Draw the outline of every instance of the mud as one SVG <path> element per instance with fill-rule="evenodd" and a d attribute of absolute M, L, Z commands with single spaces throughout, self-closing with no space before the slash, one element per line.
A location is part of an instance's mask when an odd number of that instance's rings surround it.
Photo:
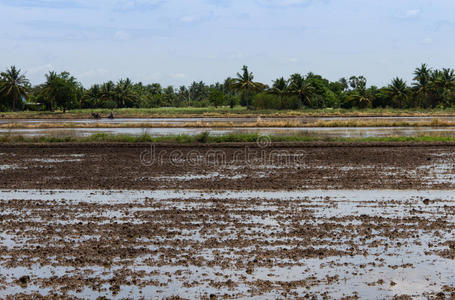
<path fill-rule="evenodd" d="M 448 299 L 455 297 L 455 203 L 454 146 L 443 144 L 350 144 L 340 143 L 270 144 L 265 140 L 258 144 L 186 145 L 104 144 L 0 145 L 0 298 L 13 299 L 67 298 L 94 299 L 154 299 L 158 298 L 181 299 L 293 298 L 310 299 Z"/>
<path fill-rule="evenodd" d="M 455 160 L 454 147 L 435 144 L 400 144 L 392 146 L 387 144 L 368 145 L 364 144 L 332 144 L 316 143 L 314 144 L 292 144 L 262 145 L 263 149 L 254 144 L 210 145 L 155 145 L 103 144 L 37 145 L 0 146 L 0 188 L 91 189 L 192 189 L 231 190 L 258 189 L 410 189 L 451 189 L 455 187 Z"/>
<path fill-rule="evenodd" d="M 377 299 L 404 295 L 418 297 L 454 296 L 455 244 L 452 233 L 455 228 L 455 200 L 452 192 L 379 191 L 235 192 L 130 191 L 0 191 L 1 222 L 0 295 L 47 296 L 70 298 L 163 298 L 167 297 L 202 298 L 235 298 L 248 297 L 267 298 L 322 297 L 338 299 L 343 297 Z"/>

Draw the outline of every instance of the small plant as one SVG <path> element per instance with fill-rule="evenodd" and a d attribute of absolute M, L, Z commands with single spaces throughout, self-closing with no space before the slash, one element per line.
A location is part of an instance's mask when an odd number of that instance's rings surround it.
<path fill-rule="evenodd" d="M 200 143 L 207 143 L 209 139 L 210 133 L 207 131 L 206 131 L 196 136 L 196 141 Z"/>

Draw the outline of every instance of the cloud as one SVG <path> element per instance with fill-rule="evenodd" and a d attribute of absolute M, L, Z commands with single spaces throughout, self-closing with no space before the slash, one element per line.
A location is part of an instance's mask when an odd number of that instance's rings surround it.
<path fill-rule="evenodd" d="M 406 10 L 402 16 L 401 17 L 401 18 L 410 19 L 419 17 L 421 14 L 421 10 L 419 9 L 409 9 L 411 10 Z"/>
<path fill-rule="evenodd" d="M 114 38 L 119 41 L 126 41 L 131 39 L 131 35 L 127 32 L 123 30 L 119 30 L 114 34 Z"/>
<path fill-rule="evenodd" d="M 27 72 L 31 74 L 41 73 L 49 71 L 54 69 L 55 68 L 51 65 L 53 64 L 47 64 L 43 65 L 37 66 L 29 68 L 28 68 Z"/>
<path fill-rule="evenodd" d="M 166 2 L 163 0 L 118 0 L 114 2 L 115 4 L 115 9 L 123 11 L 140 10 L 146 10 L 155 9 L 159 7 Z"/>
<path fill-rule="evenodd" d="M 62 8 L 60 9 L 69 8 L 82 8 L 86 7 L 84 1 L 78 0 L 1 0 L 0 3 L 1 4 L 8 6 L 30 7 L 49 8 Z"/>
<path fill-rule="evenodd" d="M 317 1 L 309 0 L 256 0 L 259 5 L 271 7 L 284 7 L 295 6 L 306 5 Z"/>
<path fill-rule="evenodd" d="M 184 78 L 187 76 L 183 73 L 174 73 L 176 74 L 171 74 L 170 76 L 171 78 L 180 79 Z"/>
<path fill-rule="evenodd" d="M 103 68 L 98 68 L 96 69 L 88 70 L 88 71 L 81 73 L 76 76 L 79 78 L 87 78 L 98 77 L 102 77 L 110 73 L 105 69 Z"/>

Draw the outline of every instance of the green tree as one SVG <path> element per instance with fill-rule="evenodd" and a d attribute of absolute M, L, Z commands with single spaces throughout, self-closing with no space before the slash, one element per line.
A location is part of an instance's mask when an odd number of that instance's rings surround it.
<path fill-rule="evenodd" d="M 65 113 L 67 109 L 77 105 L 80 85 L 73 76 L 71 76 L 69 72 L 63 72 L 59 74 L 52 71 L 46 74 L 46 81 L 41 92 L 43 95 L 45 100 L 49 106 L 51 111 L 58 107 L 63 109 Z"/>
<path fill-rule="evenodd" d="M 416 106 L 420 107 L 428 104 L 427 102 L 431 87 L 431 79 L 430 75 L 431 71 L 426 64 L 422 64 L 421 66 L 414 71 L 414 76 L 413 80 L 416 81 L 413 85 L 415 90 L 416 98 Z"/>
<path fill-rule="evenodd" d="M 405 103 L 408 99 L 409 93 L 407 85 L 405 81 L 397 77 L 392 80 L 392 81 L 388 88 L 389 94 L 391 98 L 396 104 L 399 108 L 403 108 Z"/>
<path fill-rule="evenodd" d="M 225 100 L 224 94 L 221 90 L 214 88 L 210 88 L 209 93 L 209 101 L 216 107 L 221 106 L 224 104 L 224 100 Z"/>
<path fill-rule="evenodd" d="M 15 66 L 12 66 L 4 72 L 1 73 L 0 86 L 0 95 L 6 99 L 10 99 L 12 102 L 12 110 L 15 111 L 17 106 L 18 101 L 22 101 L 22 100 L 27 98 L 30 88 L 30 84 L 28 80 L 23 73 L 21 75 L 21 70 L 16 68 Z"/>
<path fill-rule="evenodd" d="M 123 79 L 118 82 L 113 90 L 113 100 L 117 103 L 117 107 L 125 108 L 130 107 L 136 107 L 139 101 L 139 98 L 135 91 L 134 92 L 132 81 L 128 78 L 124 80 Z"/>
<path fill-rule="evenodd" d="M 281 106 L 281 110 L 285 108 L 285 102 L 284 102 L 286 95 L 287 97 L 290 93 L 290 92 L 288 88 L 288 84 L 286 80 L 282 77 L 274 81 L 274 83 L 272 87 L 268 92 L 268 93 L 276 95 L 279 98 Z"/>
<path fill-rule="evenodd" d="M 237 78 L 232 79 L 232 88 L 236 90 L 241 93 L 245 97 L 247 109 L 249 109 L 249 102 L 250 94 L 251 92 L 260 91 L 264 89 L 265 85 L 261 83 L 252 81 L 254 80 L 254 78 L 253 73 L 248 71 L 248 68 L 245 64 L 242 69 L 243 73 L 237 73 Z"/>
<path fill-rule="evenodd" d="M 310 106 L 315 92 L 315 89 L 310 82 L 306 81 L 304 77 L 301 75 L 296 73 L 296 74 L 291 75 L 290 80 L 289 88 L 290 92 L 298 96 L 302 105 L 305 105 Z"/>

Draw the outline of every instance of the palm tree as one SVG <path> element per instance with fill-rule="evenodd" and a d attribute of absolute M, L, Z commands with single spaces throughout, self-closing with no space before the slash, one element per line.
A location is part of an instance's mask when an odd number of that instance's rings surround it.
<path fill-rule="evenodd" d="M 269 93 L 278 96 L 281 104 L 281 109 L 284 109 L 285 107 L 284 99 L 290 92 L 288 88 L 288 82 L 282 77 L 274 81 L 274 83 L 272 87 L 268 92 Z"/>
<path fill-rule="evenodd" d="M 295 74 L 291 75 L 290 79 L 289 90 L 293 93 L 298 96 L 302 104 L 305 105 L 305 104 L 309 106 L 311 105 L 312 100 L 315 90 L 311 83 L 305 80 L 303 76 L 299 74 Z"/>
<path fill-rule="evenodd" d="M 0 94 L 6 98 L 11 96 L 12 102 L 12 108 L 14 112 L 16 109 L 16 102 L 25 98 L 27 98 L 30 88 L 30 84 L 28 80 L 23 73 L 21 75 L 21 70 L 16 68 L 15 66 L 12 66 L 4 72 L 1 73 L 0 90 Z"/>
<path fill-rule="evenodd" d="M 427 64 L 422 64 L 421 66 L 414 71 L 414 76 L 413 80 L 417 81 L 413 85 L 416 91 L 416 94 L 418 98 L 423 98 L 425 102 L 428 97 L 429 91 L 430 93 L 431 83 L 431 79 L 430 77 L 431 69 L 428 68 Z M 419 100 L 417 102 L 417 106 L 422 106 L 422 102 L 421 104 Z"/>
<path fill-rule="evenodd" d="M 130 79 L 128 78 L 125 80 L 120 80 L 117 84 L 113 92 L 114 97 L 117 103 L 118 107 L 126 107 L 131 106 L 137 102 L 138 98 L 136 94 L 132 89 L 133 85 Z"/>
<path fill-rule="evenodd" d="M 390 95 L 393 100 L 398 102 L 398 105 L 401 109 L 403 106 L 403 102 L 405 102 L 408 98 L 408 90 L 407 85 L 405 81 L 397 77 L 392 80 L 392 81 L 388 88 L 388 90 Z"/>
<path fill-rule="evenodd" d="M 360 91 L 356 91 L 351 94 L 347 97 L 346 102 L 351 102 L 353 106 L 358 106 L 356 107 L 363 108 L 368 107 L 371 103 L 372 101 L 371 96 L 366 90 L 362 90 Z"/>
<path fill-rule="evenodd" d="M 248 68 L 245 64 L 242 69 L 243 71 L 243 74 L 237 73 L 237 78 L 232 79 L 232 88 L 242 93 L 246 100 L 246 105 L 248 110 L 249 108 L 249 97 L 250 97 L 249 93 L 252 91 L 259 91 L 264 89 L 264 84 L 257 82 L 253 82 L 254 78 L 253 73 L 248 71 Z"/>

